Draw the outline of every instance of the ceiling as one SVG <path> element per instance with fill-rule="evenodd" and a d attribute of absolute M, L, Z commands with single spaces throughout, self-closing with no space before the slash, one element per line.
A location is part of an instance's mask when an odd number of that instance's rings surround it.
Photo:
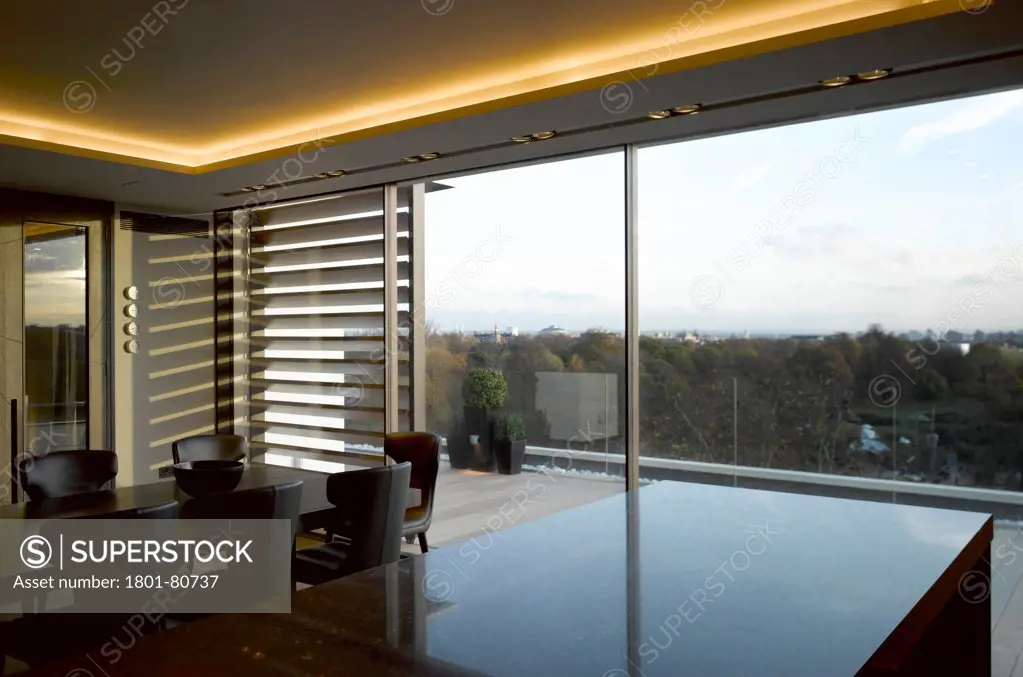
<path fill-rule="evenodd" d="M 285 4 L 263 0 L 124 0 L 99 12 L 83 0 L 39 0 L 5 6 L 0 52 L 0 184 L 194 212 L 241 204 L 240 188 L 257 184 L 278 187 L 261 191 L 260 200 L 277 200 L 620 143 L 715 133 L 741 127 L 1022 84 L 1023 70 L 1014 59 L 1023 41 L 1011 27 L 1023 25 L 1019 2 L 986 3 L 981 0 L 702 0 L 682 5 L 653 0 L 521 0 L 513 3 L 454 0 L 403 0 L 385 3 L 315 0 Z M 892 78 L 827 92 L 804 91 L 819 79 L 875 68 L 895 68 Z M 722 103 L 721 112 L 646 122 L 646 111 L 695 102 Z M 525 145 L 510 143 L 509 137 L 548 129 L 559 130 L 557 139 Z M 439 160 L 408 166 L 402 156 L 439 152 Z M 319 173 L 344 169 L 350 176 L 305 182 Z M 987 60 L 969 65 L 957 63 L 978 56 Z M 926 68 L 944 64 L 941 77 Z"/>

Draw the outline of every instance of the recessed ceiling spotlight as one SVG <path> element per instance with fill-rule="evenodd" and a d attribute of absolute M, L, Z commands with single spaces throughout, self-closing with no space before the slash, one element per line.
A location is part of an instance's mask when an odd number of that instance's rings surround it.
<path fill-rule="evenodd" d="M 654 119 L 663 119 L 671 116 L 671 112 L 668 110 L 658 110 L 656 111 L 651 111 L 647 113 L 647 117 Z"/>
<path fill-rule="evenodd" d="M 534 140 L 531 136 L 514 136 L 516 137 L 511 137 L 511 141 L 518 143 L 528 143 Z"/>
<path fill-rule="evenodd" d="M 263 184 L 257 184 L 252 187 L 253 190 L 263 190 L 267 188 L 267 186 Z"/>
<path fill-rule="evenodd" d="M 412 163 L 416 163 L 420 162 L 421 158 L 417 156 L 409 156 L 403 158 L 405 162 Z"/>
<path fill-rule="evenodd" d="M 432 152 L 430 153 L 421 154 L 419 157 L 421 160 L 425 161 L 437 159 L 440 153 Z"/>
<path fill-rule="evenodd" d="M 690 115 L 698 113 L 702 107 L 702 104 L 692 104 L 675 107 L 671 111 L 680 115 Z"/>
<path fill-rule="evenodd" d="M 342 170 L 333 170 L 335 171 L 330 171 L 326 173 L 328 176 L 333 177 L 340 177 L 345 175 L 345 172 Z"/>
<path fill-rule="evenodd" d="M 319 173 L 314 176 L 319 179 L 324 179 L 331 178 L 331 174 L 327 172 L 322 172 L 324 173 Z"/>
<path fill-rule="evenodd" d="M 553 130 L 543 131 L 531 135 L 534 140 L 547 140 L 556 136 L 557 132 Z"/>
<path fill-rule="evenodd" d="M 256 188 L 246 186 L 248 187 L 243 187 L 241 190 L 244 192 L 252 192 L 256 190 Z"/>
<path fill-rule="evenodd" d="M 852 79 L 848 76 L 836 76 L 838 77 L 829 78 L 819 81 L 819 84 L 823 87 L 828 88 L 839 87 L 848 84 Z"/>
<path fill-rule="evenodd" d="M 877 69 L 855 74 L 857 79 L 867 81 L 880 79 L 886 77 L 891 73 L 890 69 Z"/>

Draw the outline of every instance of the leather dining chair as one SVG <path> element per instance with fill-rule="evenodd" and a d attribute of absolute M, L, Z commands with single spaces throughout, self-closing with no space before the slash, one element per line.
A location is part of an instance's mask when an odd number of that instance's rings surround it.
<path fill-rule="evenodd" d="M 116 477 L 118 469 L 117 456 L 112 451 L 100 450 L 63 450 L 50 452 L 39 456 L 27 456 L 19 462 L 19 481 L 30 501 L 35 501 L 51 498 L 58 498 L 103 490 Z"/>
<path fill-rule="evenodd" d="M 410 487 L 420 491 L 421 499 L 419 505 L 407 507 L 404 518 L 403 535 L 407 543 L 412 543 L 414 538 L 418 536 L 421 552 L 428 552 L 428 544 L 426 534 L 431 525 L 437 479 L 439 470 L 440 438 L 435 434 L 424 432 L 402 432 L 386 434 L 384 444 L 384 454 L 399 463 L 407 462 L 412 466 Z"/>
<path fill-rule="evenodd" d="M 46 600 L 44 596 L 41 607 L 42 613 L 29 612 L 4 624 L 0 631 L 4 636 L 0 648 L 0 658 L 8 656 L 34 667 L 69 658 L 103 646 L 129 626 L 137 636 L 152 634 L 164 628 L 162 618 L 153 618 L 146 614 L 107 613 L 46 613 Z M 172 500 L 158 505 L 134 508 L 97 515 L 85 515 L 70 519 L 176 519 L 179 514 L 179 504 Z M 88 604 L 94 608 L 101 608 L 109 598 L 109 591 L 101 589 L 76 589 L 74 593 L 74 604 Z M 42 524 L 40 533 L 45 534 L 49 524 L 56 526 L 60 519 Z"/>
<path fill-rule="evenodd" d="M 291 556 L 294 555 L 295 536 L 298 530 L 301 511 L 302 481 L 298 480 L 289 483 L 197 497 L 187 500 L 182 506 L 180 515 L 182 519 L 206 519 L 229 520 L 258 519 L 289 519 L 291 524 Z M 207 617 L 212 614 L 184 614 L 172 612 L 168 614 L 170 621 L 178 623 L 197 620 Z"/>
<path fill-rule="evenodd" d="M 411 463 L 399 464 L 331 474 L 326 483 L 327 499 L 335 506 L 332 512 L 330 531 L 344 539 L 297 551 L 294 558 L 292 574 L 295 582 L 315 585 L 399 560 L 403 524 L 411 472 Z"/>
<path fill-rule="evenodd" d="M 292 529 L 292 543 L 297 532 L 301 508 L 302 480 L 270 486 L 222 493 L 188 499 L 182 506 L 180 516 L 184 519 L 287 519 L 291 521 Z"/>
<path fill-rule="evenodd" d="M 241 461 L 247 456 L 247 447 L 245 438 L 237 435 L 221 434 L 209 434 L 189 437 L 175 441 L 172 445 L 173 460 L 175 464 L 188 461 L 215 460 L 224 460 Z"/>

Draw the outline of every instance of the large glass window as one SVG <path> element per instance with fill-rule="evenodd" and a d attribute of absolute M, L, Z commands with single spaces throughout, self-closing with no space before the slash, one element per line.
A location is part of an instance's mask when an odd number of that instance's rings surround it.
<path fill-rule="evenodd" d="M 86 329 L 86 228 L 58 225 L 29 223 L 24 225 L 24 322 L 26 418 L 26 450 L 34 455 L 62 449 L 87 449 L 88 391 L 88 337 Z"/>
<path fill-rule="evenodd" d="M 533 518 L 621 491 L 624 459 L 624 156 L 620 152 L 516 168 L 439 181 L 447 189 L 428 191 L 425 200 L 426 427 L 442 435 L 446 446 L 438 497 L 460 495 L 472 508 L 473 520 L 451 505 L 452 521 L 435 518 L 430 542 L 461 540 L 478 534 L 519 489 L 526 492 L 504 523 Z M 507 441 L 524 441 L 523 475 L 504 481 L 495 472 L 517 453 L 501 451 Z"/>
<path fill-rule="evenodd" d="M 749 467 L 1013 490 L 1023 490 L 1023 323 L 1020 311 L 1023 252 L 1023 180 L 1014 143 L 1023 131 L 1023 92 L 1015 91 L 643 149 L 640 153 L 641 462 L 644 475 L 665 475 L 673 461 L 705 461 L 737 468 L 739 483 Z"/>

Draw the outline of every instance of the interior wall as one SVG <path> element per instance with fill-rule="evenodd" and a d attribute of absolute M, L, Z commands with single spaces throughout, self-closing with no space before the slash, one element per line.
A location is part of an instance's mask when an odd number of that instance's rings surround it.
<path fill-rule="evenodd" d="M 171 442 L 187 436 L 215 432 L 216 409 L 213 238 L 143 233 L 116 229 L 114 236 L 115 276 L 114 291 L 117 319 L 112 343 L 115 356 L 115 392 L 118 420 L 131 423 L 117 428 L 117 446 L 132 450 L 129 468 L 122 464 L 119 483 L 146 484 L 160 479 L 160 468 L 171 464 Z M 131 302 L 124 296 L 126 287 L 138 288 L 137 310 L 138 352 L 132 355 L 126 349 L 125 325 L 132 320 L 123 311 Z M 122 212 L 168 213 L 152 208 L 118 205 L 118 219 Z"/>
<path fill-rule="evenodd" d="M 10 403 L 15 398 L 23 408 L 24 329 L 23 320 L 23 225 L 25 221 L 82 226 L 86 226 L 88 240 L 87 283 L 89 347 L 89 445 L 99 449 L 110 445 L 108 418 L 108 358 L 104 338 L 109 322 L 107 284 L 104 244 L 108 240 L 114 205 L 108 202 L 0 187 L 0 451 L 0 502 L 10 500 L 9 490 L 12 473 L 10 446 L 12 425 Z M 40 438 L 32 446 L 34 453 L 44 453 L 52 441 Z M 19 439 L 23 450 L 27 446 L 19 420 Z"/>

